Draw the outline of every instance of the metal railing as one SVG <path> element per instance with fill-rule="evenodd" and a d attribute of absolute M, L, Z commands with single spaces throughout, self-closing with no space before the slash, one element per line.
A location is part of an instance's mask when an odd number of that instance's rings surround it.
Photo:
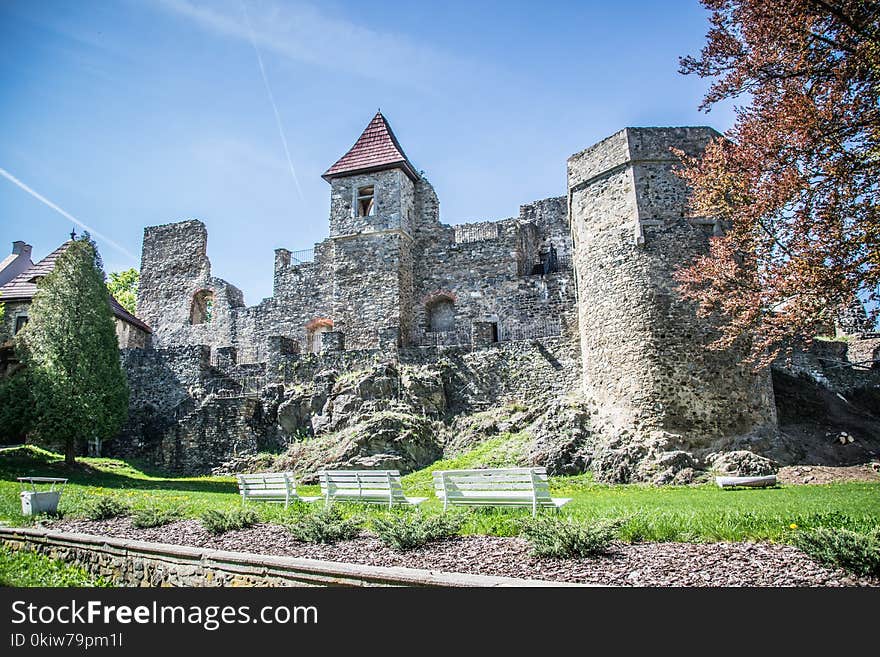
<path fill-rule="evenodd" d="M 413 332 L 412 339 L 413 344 L 417 346 L 448 346 L 467 345 L 471 344 L 471 335 L 469 330 L 458 330 L 434 332 L 421 330 L 417 330 Z"/>
<path fill-rule="evenodd" d="M 237 349 L 235 362 L 230 365 L 249 365 L 263 363 L 266 359 L 263 346 L 252 345 L 252 346 Z M 216 348 L 212 348 L 210 358 L 210 365 L 216 368 L 220 366 L 221 357 Z"/>
<path fill-rule="evenodd" d="M 296 265 L 310 263 L 314 261 L 315 250 L 313 249 L 306 249 L 291 252 L 291 264 Z"/>
<path fill-rule="evenodd" d="M 557 318 L 531 322 L 527 324 L 519 324 L 511 325 L 499 323 L 497 338 L 498 342 L 504 342 L 552 337 L 556 337 L 562 335 L 562 321 Z M 459 329 L 450 331 L 435 332 L 420 330 L 414 331 L 412 335 L 412 344 L 416 346 L 466 346 L 472 343 L 470 330 Z"/>
<path fill-rule="evenodd" d="M 231 380 L 217 381 L 210 381 L 207 386 L 207 391 L 219 398 L 227 399 L 244 398 L 258 398 L 262 390 L 267 384 L 267 380 L 265 376 L 249 376 Z"/>
<path fill-rule="evenodd" d="M 237 353 L 237 365 L 245 365 L 258 364 L 264 362 L 266 358 L 263 347 L 256 345 L 252 345 L 245 348 L 240 348 Z"/>
<path fill-rule="evenodd" d="M 558 255 L 556 261 L 556 266 L 551 271 L 551 273 L 558 272 L 568 272 L 572 270 L 572 257 L 568 254 Z M 540 260 L 531 265 L 526 275 L 543 275 L 543 264 Z"/>
<path fill-rule="evenodd" d="M 459 244 L 480 241 L 497 239 L 499 235 L 498 223 L 482 223 L 480 224 L 466 224 L 454 226 L 455 232 L 455 243 Z"/>
<path fill-rule="evenodd" d="M 498 325 L 498 341 L 501 342 L 533 339 L 558 336 L 562 334 L 562 324 L 560 319 L 549 319 L 527 324 L 510 326 L 502 324 Z"/>

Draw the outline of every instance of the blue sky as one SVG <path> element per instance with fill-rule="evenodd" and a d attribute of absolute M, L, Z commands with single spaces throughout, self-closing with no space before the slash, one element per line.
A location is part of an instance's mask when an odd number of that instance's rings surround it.
<path fill-rule="evenodd" d="M 0 169 L 102 236 L 98 241 L 108 272 L 138 265 L 143 227 L 195 217 L 207 223 L 213 272 L 243 289 L 249 305 L 270 294 L 274 248 L 305 249 L 326 236 L 330 188 L 319 175 L 348 149 L 380 106 L 416 168 L 424 170 L 440 195 L 442 220 L 449 224 L 514 216 L 521 203 L 565 193 L 565 158 L 625 126 L 710 125 L 724 132 L 733 122 L 731 107 L 717 107 L 708 116 L 696 109 L 708 83 L 678 74 L 678 56 L 699 52 L 708 26 L 707 15 L 696 0 L 592 2 L 377 2 L 258 0 L 76 0 L 0 0 Z M 18 238 L 32 243 L 37 259 L 65 240 L 73 222 L 0 175 L 0 258 Z M 290 169 L 280 131 L 284 135 L 295 174 Z"/>

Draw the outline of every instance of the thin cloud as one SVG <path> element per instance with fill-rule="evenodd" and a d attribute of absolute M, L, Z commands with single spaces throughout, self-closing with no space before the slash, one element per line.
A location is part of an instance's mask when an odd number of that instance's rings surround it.
<path fill-rule="evenodd" d="M 84 230 L 89 232 L 92 236 L 101 240 L 114 249 L 125 255 L 132 260 L 137 260 L 136 256 L 122 246 L 76 218 L 45 197 L 34 190 L 3 168 L 0 168 L 0 176 L 2 176 L 27 193 L 66 218 Z"/>
<path fill-rule="evenodd" d="M 347 20 L 328 16 L 309 4 L 280 4 L 265 2 L 249 8 L 255 41 L 262 48 L 290 60 L 308 63 L 365 77 L 417 88 L 427 93 L 437 93 L 437 81 L 458 82 L 464 72 L 474 72 L 476 64 L 453 55 L 412 41 L 403 36 L 374 30 Z M 158 0 L 158 4 L 165 9 L 190 20 L 209 31 L 246 42 L 251 38 L 248 28 L 240 18 L 241 14 L 232 5 L 213 2 L 209 5 L 186 0 Z"/>
<path fill-rule="evenodd" d="M 277 127 L 289 168 L 292 177 L 298 192 L 301 200 L 305 200 L 290 153 L 286 137 L 280 115 L 265 69 L 260 51 L 257 45 L 256 39 L 246 6 L 244 0 L 241 0 L 241 4 L 248 30 L 251 42 L 256 55 L 263 82 L 271 105 L 274 113 Z"/>

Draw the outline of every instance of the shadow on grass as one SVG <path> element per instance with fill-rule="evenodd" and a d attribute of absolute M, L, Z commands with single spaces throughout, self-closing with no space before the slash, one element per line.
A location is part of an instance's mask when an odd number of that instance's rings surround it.
<path fill-rule="evenodd" d="M 103 468 L 97 468 L 80 460 L 72 466 L 67 466 L 64 460 L 50 453 L 24 447 L 4 450 L 0 454 L 0 480 L 15 481 L 17 477 L 25 476 L 63 477 L 69 479 L 68 483 L 109 488 L 155 490 L 172 490 L 208 493 L 238 493 L 237 482 L 169 478 L 151 479 L 144 479 L 122 472 L 107 471 L 114 467 L 112 460 Z M 142 471 L 145 476 L 163 476 L 151 468 L 150 471 Z M 119 469 L 127 469 L 126 464 Z"/>

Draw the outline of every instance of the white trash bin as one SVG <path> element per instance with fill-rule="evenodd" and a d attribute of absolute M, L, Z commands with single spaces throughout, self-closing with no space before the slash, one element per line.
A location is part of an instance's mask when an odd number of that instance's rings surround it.
<path fill-rule="evenodd" d="M 26 516 L 41 514 L 56 514 L 61 491 L 44 491 L 40 492 L 28 491 L 22 491 L 20 494 L 21 500 L 22 514 Z"/>

